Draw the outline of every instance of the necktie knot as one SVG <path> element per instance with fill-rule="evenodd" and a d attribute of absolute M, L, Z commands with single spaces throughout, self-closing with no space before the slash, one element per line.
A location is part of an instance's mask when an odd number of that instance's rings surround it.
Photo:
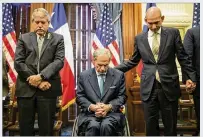
<path fill-rule="evenodd" d="M 154 36 L 156 37 L 159 33 L 158 32 L 154 32 L 153 35 Z"/>

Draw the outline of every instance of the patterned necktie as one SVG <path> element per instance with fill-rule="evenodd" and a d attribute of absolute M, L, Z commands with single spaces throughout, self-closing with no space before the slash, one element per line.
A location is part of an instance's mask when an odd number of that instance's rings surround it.
<path fill-rule="evenodd" d="M 154 56 L 156 63 L 158 59 L 159 49 L 159 45 L 160 45 L 157 37 L 158 33 L 154 33 L 153 35 L 152 48 L 152 52 Z M 160 79 L 159 74 L 157 69 L 156 71 L 156 75 L 155 73 L 156 77 L 156 80 L 160 82 Z"/>
<path fill-rule="evenodd" d="M 159 47 L 159 43 L 157 37 L 158 33 L 154 33 L 153 35 L 152 48 L 152 52 L 154 56 L 156 63 L 158 59 Z"/>
<path fill-rule="evenodd" d="M 37 40 L 38 46 L 39 58 L 40 60 L 41 50 L 43 45 L 44 39 L 43 37 L 39 37 Z M 40 70 L 39 60 L 38 63 L 37 68 L 39 74 Z"/>
<path fill-rule="evenodd" d="M 42 37 L 39 37 L 37 43 L 38 41 L 38 45 L 39 57 L 40 57 L 42 47 L 44 40 Z"/>
<path fill-rule="evenodd" d="M 99 77 L 99 85 L 101 96 L 103 94 L 104 86 L 104 80 L 105 74 L 100 74 Z"/>

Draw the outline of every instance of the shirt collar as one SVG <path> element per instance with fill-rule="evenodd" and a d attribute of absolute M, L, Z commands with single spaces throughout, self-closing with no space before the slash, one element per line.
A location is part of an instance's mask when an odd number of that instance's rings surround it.
<path fill-rule="evenodd" d="M 46 34 L 46 32 L 43 37 L 38 35 L 37 33 L 37 39 L 39 39 L 41 37 L 43 40 L 44 38 Z"/>
<path fill-rule="evenodd" d="M 149 29 L 148 34 L 149 37 L 153 37 L 154 32 Z M 157 32 L 159 34 L 161 34 L 161 26 Z"/>

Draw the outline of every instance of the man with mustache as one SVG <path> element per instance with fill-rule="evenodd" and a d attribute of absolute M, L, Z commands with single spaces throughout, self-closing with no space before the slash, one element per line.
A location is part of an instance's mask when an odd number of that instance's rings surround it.
<path fill-rule="evenodd" d="M 172 28 L 167 28 L 162 26 L 162 22 L 164 21 L 164 17 L 158 7 L 151 7 L 146 11 L 145 21 L 149 29 L 149 32 L 144 32 L 140 34 L 135 37 L 135 49 L 133 54 L 129 61 L 123 63 L 116 67 L 118 69 L 125 72 L 136 66 L 139 62 L 141 58 L 143 62 L 143 68 L 141 78 L 140 93 L 144 108 L 145 121 L 146 125 L 146 136 L 159 136 L 159 112 L 160 110 L 164 128 L 164 136 L 177 136 L 176 128 L 177 122 L 178 100 L 180 96 L 180 89 L 179 78 L 176 63 L 176 56 L 180 64 L 185 71 L 189 79 L 186 82 L 186 86 L 191 87 L 191 88 L 195 87 L 196 75 L 191 62 L 191 58 L 185 53 L 181 39 L 180 34 L 178 29 Z"/>
<path fill-rule="evenodd" d="M 32 15 L 32 27 L 34 32 L 27 33 L 20 35 L 17 45 L 15 55 L 15 60 L 14 65 L 16 70 L 18 74 L 16 85 L 16 93 L 18 106 L 19 116 L 20 136 L 34 136 L 34 129 L 35 113 L 38 112 L 38 116 L 39 136 L 49 136 L 53 135 L 54 120 L 56 109 L 56 102 L 57 96 L 60 96 L 62 94 L 61 89 L 61 84 L 59 72 L 63 68 L 64 56 L 65 53 L 64 48 L 64 40 L 63 36 L 55 33 L 48 32 L 48 29 L 50 21 L 50 16 L 46 10 L 42 8 L 37 8 L 39 9 L 35 9 Z"/>

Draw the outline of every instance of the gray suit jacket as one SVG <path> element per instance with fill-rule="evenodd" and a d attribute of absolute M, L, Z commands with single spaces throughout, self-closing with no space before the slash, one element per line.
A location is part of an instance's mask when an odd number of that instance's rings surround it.
<path fill-rule="evenodd" d="M 107 114 L 113 116 L 117 119 L 120 119 L 122 114 L 121 113 L 119 109 L 121 106 L 125 104 L 127 96 L 126 97 L 125 91 L 126 93 L 125 82 L 124 73 L 120 72 L 120 71 L 115 69 L 109 68 L 106 75 L 106 80 L 104 86 L 104 92 L 102 96 L 101 96 L 100 92 L 97 78 L 95 68 L 88 70 L 82 72 L 78 80 L 78 85 L 76 95 L 76 101 L 82 111 L 81 112 L 79 119 L 79 125 L 81 125 L 88 115 L 94 115 L 94 113 L 88 111 L 88 107 L 92 104 L 96 104 L 98 102 L 102 102 L 106 104 L 112 104 L 112 109 L 114 111 Z"/>
<path fill-rule="evenodd" d="M 162 27 L 161 30 L 161 36 L 159 52 L 157 64 L 156 62 L 153 55 L 148 42 L 148 33 L 144 32 L 140 34 L 135 37 L 135 49 L 134 53 L 130 59 L 129 60 L 129 61 L 123 63 L 116 67 L 118 69 L 124 72 L 125 72 L 136 66 L 139 62 L 141 58 L 143 62 L 143 68 L 141 76 L 141 97 L 143 101 L 145 101 L 149 99 L 155 79 L 155 73 L 158 68 L 158 70 L 162 87 L 166 96 L 168 100 L 173 101 L 180 97 L 180 90 L 179 79 L 175 58 L 177 56 L 179 62 L 182 67 L 188 75 L 189 76 L 191 80 L 196 81 L 196 75 L 191 63 L 191 60 L 184 50 L 180 35 L 179 30 L 174 28 L 168 28 Z"/>
<path fill-rule="evenodd" d="M 16 96 L 19 97 L 32 97 L 35 93 L 37 91 L 39 96 L 40 95 L 50 97 L 55 97 L 61 95 L 61 84 L 59 72 L 63 66 L 64 60 L 64 56 L 65 52 L 64 47 L 64 41 L 63 36 L 58 34 L 54 33 L 47 32 L 44 41 L 41 51 L 41 55 L 39 59 L 39 54 L 37 45 L 37 37 L 36 33 L 32 32 L 29 33 L 23 34 L 19 37 L 16 49 L 14 65 L 16 70 L 18 74 L 16 85 Z M 45 79 L 51 83 L 51 87 L 50 89 L 46 91 L 42 91 L 37 88 L 30 86 L 26 80 L 29 76 L 38 74 L 37 67 L 38 61 L 40 65 L 40 73 L 47 78 Z"/>

